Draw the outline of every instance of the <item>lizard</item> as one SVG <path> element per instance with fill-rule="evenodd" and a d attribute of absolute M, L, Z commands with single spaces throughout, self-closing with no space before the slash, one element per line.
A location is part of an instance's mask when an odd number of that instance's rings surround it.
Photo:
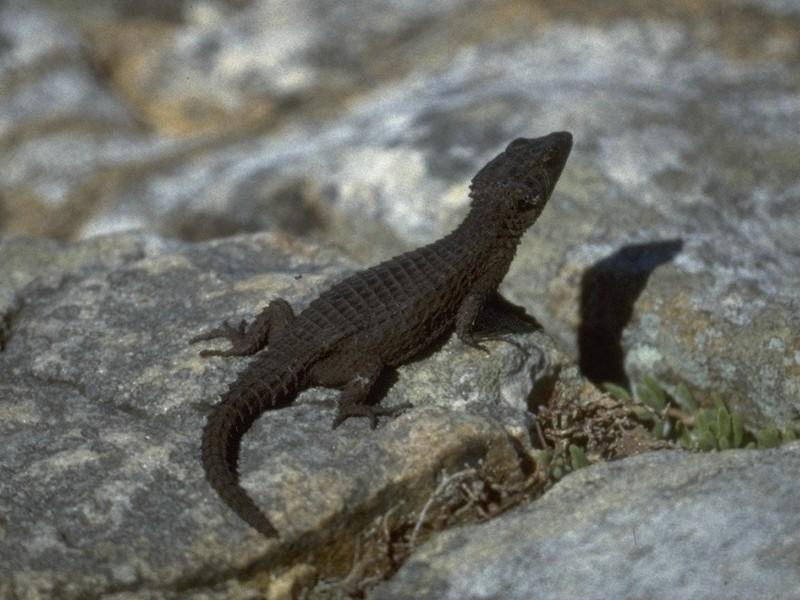
<path fill-rule="evenodd" d="M 202 349 L 200 356 L 255 356 L 229 387 L 207 417 L 202 436 L 202 462 L 208 482 L 228 506 L 246 522 L 266 537 L 278 537 L 278 531 L 240 484 L 237 470 L 241 437 L 266 410 L 288 406 L 303 389 L 319 386 L 341 389 L 333 429 L 350 417 L 367 417 L 374 429 L 380 416 L 393 414 L 409 406 L 384 408 L 370 404 L 370 391 L 383 370 L 406 363 L 454 330 L 461 343 L 486 351 L 474 333 L 475 320 L 504 277 L 523 234 L 537 219 L 551 195 L 572 148 L 570 132 L 554 132 L 540 138 L 517 138 L 475 175 L 470 184 L 470 210 L 460 226 L 441 239 L 351 275 L 325 291 L 296 316 L 290 304 L 282 298 L 273 299 L 249 324 L 244 319 L 235 327 L 226 322 L 191 339 L 190 343 L 225 337 L 230 343 L 229 350 Z"/>

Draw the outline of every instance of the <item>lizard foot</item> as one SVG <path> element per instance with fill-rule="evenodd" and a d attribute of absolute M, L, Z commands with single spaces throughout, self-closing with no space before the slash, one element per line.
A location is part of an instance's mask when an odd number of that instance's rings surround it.
<path fill-rule="evenodd" d="M 486 341 L 501 342 L 506 343 L 516 348 L 522 352 L 528 354 L 524 348 L 519 342 L 514 339 L 511 334 L 499 334 L 497 335 L 482 335 L 477 338 L 482 341 Z"/>
<path fill-rule="evenodd" d="M 489 350 L 481 342 L 491 341 L 508 343 L 524 353 L 527 353 L 520 343 L 513 339 L 510 335 L 504 334 L 498 335 L 483 335 L 463 337 L 461 339 L 462 343 L 468 346 L 489 354 Z"/>
<path fill-rule="evenodd" d="M 391 407 L 378 407 L 361 403 L 341 403 L 332 424 L 332 429 L 335 429 L 350 417 L 369 417 L 371 430 L 377 427 L 379 416 L 393 416 L 400 412 L 413 407 L 412 403 L 405 403 Z"/>
<path fill-rule="evenodd" d="M 482 344 L 478 341 L 476 337 L 471 334 L 463 334 L 458 336 L 462 343 L 470 347 L 483 352 L 489 355 L 489 350 Z M 490 338 L 481 338 L 485 340 Z"/>
<path fill-rule="evenodd" d="M 247 320 L 242 320 L 237 327 L 232 327 L 226 319 L 220 327 L 214 328 L 204 333 L 198 335 L 189 340 L 189 344 L 220 338 L 224 338 L 231 342 L 232 347 L 228 350 L 202 350 L 199 354 L 204 357 L 211 356 L 238 356 L 248 354 L 250 345 L 245 332 L 247 328 Z"/>

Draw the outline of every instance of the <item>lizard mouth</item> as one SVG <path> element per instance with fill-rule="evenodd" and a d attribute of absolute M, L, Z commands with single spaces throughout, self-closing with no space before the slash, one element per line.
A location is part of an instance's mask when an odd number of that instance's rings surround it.
<path fill-rule="evenodd" d="M 557 131 L 538 138 L 518 138 L 509 143 L 504 151 L 489 162 L 476 174 L 471 183 L 470 194 L 474 200 L 484 198 L 487 202 L 498 196 L 508 195 L 511 190 L 537 198 L 541 205 L 548 200 L 564 168 L 572 147 L 572 133 L 565 131 Z"/>
<path fill-rule="evenodd" d="M 571 133 L 566 131 L 554 132 L 540 139 L 547 146 L 547 156 L 544 161 L 545 170 L 548 180 L 548 193 L 552 192 L 562 172 L 571 151 L 573 138 Z"/>
<path fill-rule="evenodd" d="M 571 133 L 566 131 L 558 131 L 539 138 L 519 138 L 511 142 L 505 153 L 516 158 L 510 161 L 512 170 L 518 171 L 516 177 L 523 180 L 538 178 L 543 185 L 543 190 L 545 199 L 550 197 L 562 172 L 571 151 L 573 138 Z M 527 177 L 523 177 L 519 171 L 527 171 Z"/>

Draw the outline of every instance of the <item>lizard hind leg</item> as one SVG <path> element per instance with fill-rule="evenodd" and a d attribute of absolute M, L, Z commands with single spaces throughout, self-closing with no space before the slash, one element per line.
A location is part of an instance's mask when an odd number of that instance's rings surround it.
<path fill-rule="evenodd" d="M 244 319 L 235 328 L 225 321 L 219 326 L 194 337 L 190 340 L 190 344 L 220 338 L 225 338 L 231 342 L 231 348 L 227 350 L 204 350 L 200 352 L 200 356 L 248 356 L 260 351 L 289 327 L 295 318 L 293 310 L 286 300 L 279 298 L 270 302 L 268 306 L 260 312 L 250 324 Z"/>
<path fill-rule="evenodd" d="M 347 357 L 333 357 L 322 363 L 318 364 L 312 375 L 318 384 L 340 387 L 343 382 L 343 389 L 338 401 L 337 412 L 331 426 L 335 429 L 350 417 L 368 417 L 372 430 L 377 427 L 379 416 L 392 416 L 401 411 L 411 407 L 411 403 L 405 403 L 392 407 L 385 407 L 375 406 L 370 403 L 370 393 L 384 368 L 384 364 L 375 358 L 348 355 Z M 350 377 L 345 378 L 342 370 L 337 370 L 337 363 L 359 364 L 359 368 L 349 372 Z"/>

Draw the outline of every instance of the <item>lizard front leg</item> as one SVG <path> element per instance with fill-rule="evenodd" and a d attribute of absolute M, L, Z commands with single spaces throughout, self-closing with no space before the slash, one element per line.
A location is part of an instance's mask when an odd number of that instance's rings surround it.
<path fill-rule="evenodd" d="M 455 322 L 455 330 L 458 337 L 464 344 L 487 353 L 487 348 L 478 342 L 474 332 L 476 319 L 489 298 L 496 293 L 497 288 L 505 273 L 495 274 L 490 270 L 488 274 L 479 279 L 465 297 L 457 311 Z"/>
<path fill-rule="evenodd" d="M 253 322 L 248 325 L 246 320 L 242 320 L 236 328 L 232 326 L 225 320 L 221 326 L 210 330 L 191 339 L 190 344 L 218 338 L 227 338 L 231 343 L 231 348 L 227 350 L 204 350 L 200 352 L 200 356 L 244 356 L 254 354 L 262 349 L 271 341 L 283 331 L 288 328 L 295 318 L 293 310 L 286 300 L 279 298 L 270 302 L 268 306 L 257 315 Z"/>

